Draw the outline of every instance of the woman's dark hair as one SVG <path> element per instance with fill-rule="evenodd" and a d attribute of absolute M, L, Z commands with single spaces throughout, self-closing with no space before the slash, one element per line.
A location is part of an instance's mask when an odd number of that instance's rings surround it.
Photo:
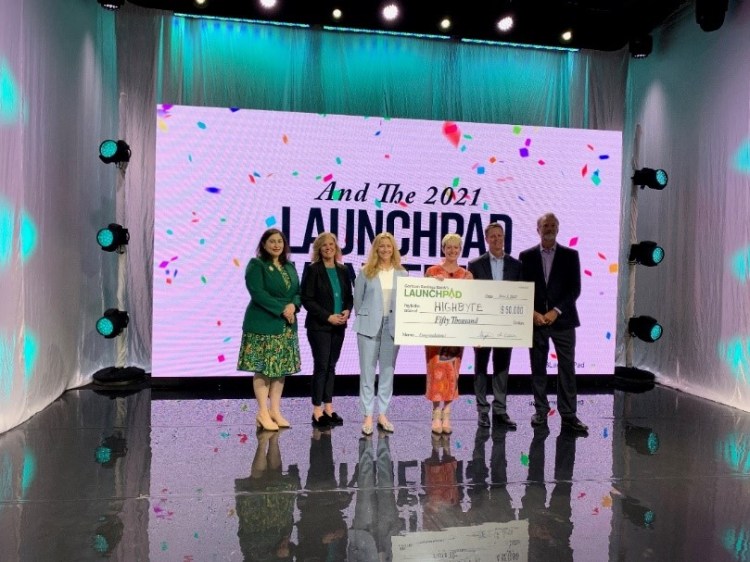
<path fill-rule="evenodd" d="M 262 235 L 256 251 L 256 256 L 265 261 L 272 261 L 272 257 L 266 250 L 264 246 L 266 242 L 272 235 L 277 234 L 282 238 L 284 246 L 281 254 L 279 257 L 279 263 L 283 265 L 287 263 L 290 255 L 290 247 L 286 238 L 280 230 L 275 228 L 269 228 Z"/>

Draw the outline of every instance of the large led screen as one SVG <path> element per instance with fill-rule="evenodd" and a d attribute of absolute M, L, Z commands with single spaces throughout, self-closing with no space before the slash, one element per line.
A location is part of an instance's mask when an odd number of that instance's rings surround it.
<path fill-rule="evenodd" d="M 582 324 L 577 333 L 577 369 L 580 374 L 612 374 L 614 369 L 621 175 L 621 132 L 477 123 L 249 110 L 245 109 L 159 105 L 157 109 L 156 176 L 152 374 L 156 377 L 227 376 L 244 374 L 236 370 L 243 315 L 249 298 L 244 279 L 245 265 L 255 254 L 260 236 L 267 227 L 277 227 L 287 235 L 299 276 L 309 261 L 313 241 L 320 231 L 333 231 L 339 237 L 346 264 L 358 275 L 376 233 L 390 230 L 399 242 L 403 261 L 411 276 L 421 276 L 425 268 L 441 261 L 440 242 L 445 233 L 457 232 L 464 238 L 461 266 L 487 250 L 482 229 L 493 220 L 505 225 L 507 252 L 514 256 L 539 242 L 535 220 L 546 211 L 554 212 L 560 220 L 559 242 L 579 251 L 582 271 L 582 292 L 578 305 Z M 423 347 L 402 345 L 397 362 L 397 374 L 423 374 L 426 365 Z M 349 329 L 337 373 L 354 375 L 359 372 L 355 334 Z M 311 373 L 313 363 L 304 329 L 304 309 L 298 316 L 303 375 Z M 517 348 L 512 355 L 511 374 L 529 374 L 528 348 Z M 463 373 L 473 373 L 473 352 L 466 351 L 462 367 Z M 552 348 L 549 360 L 550 373 L 556 372 L 556 357 Z"/>

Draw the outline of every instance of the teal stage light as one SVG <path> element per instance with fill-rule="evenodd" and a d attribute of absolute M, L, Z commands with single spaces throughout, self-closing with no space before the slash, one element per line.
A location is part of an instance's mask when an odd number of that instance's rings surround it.
<path fill-rule="evenodd" d="M 99 159 L 106 164 L 113 163 L 117 164 L 130 161 L 131 151 L 127 143 L 122 140 L 105 140 L 100 144 L 99 151 Z"/>
<path fill-rule="evenodd" d="M 129 238 L 129 231 L 117 223 L 110 223 L 107 227 L 99 230 L 97 234 L 97 241 L 102 250 L 109 252 L 120 251 L 122 254 L 122 247 L 128 244 Z"/>
<path fill-rule="evenodd" d="M 651 343 L 657 341 L 663 335 L 663 327 L 653 318 L 649 316 L 640 316 L 636 317 L 630 318 L 628 322 L 628 333 L 632 336 L 634 336 L 643 341 Z"/>
<path fill-rule="evenodd" d="M 659 246 L 656 242 L 650 241 L 642 241 L 639 243 L 631 245 L 628 262 L 639 264 L 650 267 L 656 266 L 663 261 L 665 253 L 663 248 Z"/>
<path fill-rule="evenodd" d="M 114 308 L 110 308 L 105 311 L 103 316 L 99 318 L 96 324 L 96 329 L 99 334 L 108 339 L 118 336 L 127 326 L 129 321 L 129 317 L 126 311 L 121 311 Z"/>
<path fill-rule="evenodd" d="M 652 189 L 661 190 L 667 186 L 668 182 L 668 175 L 665 170 L 661 169 L 643 168 L 635 171 L 632 178 L 633 184 L 642 187 L 646 186 Z"/>

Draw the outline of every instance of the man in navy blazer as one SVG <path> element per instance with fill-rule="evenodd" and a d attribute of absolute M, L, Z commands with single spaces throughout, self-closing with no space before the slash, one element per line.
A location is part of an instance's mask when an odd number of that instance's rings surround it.
<path fill-rule="evenodd" d="M 581 291 L 581 275 L 578 251 L 558 244 L 556 240 L 559 229 L 559 221 L 553 213 L 546 213 L 537 220 L 537 230 L 541 243 L 522 252 L 519 257 L 522 263 L 522 280 L 535 283 L 533 320 L 534 326 L 530 356 L 535 412 L 530 424 L 535 427 L 547 425 L 547 419 L 550 408 L 547 396 L 547 363 L 549 352 L 549 340 L 553 342 L 558 362 L 557 389 L 558 409 L 563 426 L 580 433 L 587 433 L 588 427 L 577 418 L 577 395 L 575 375 L 575 357 L 576 329 L 580 324 L 576 303 Z"/>
<path fill-rule="evenodd" d="M 492 352 L 493 373 L 492 382 L 493 401 L 492 406 L 492 415 L 494 423 L 512 429 L 516 429 L 516 423 L 510 419 L 507 413 L 507 387 L 512 348 L 499 348 L 475 347 L 474 388 L 478 414 L 478 425 L 482 427 L 490 427 L 489 413 L 490 406 L 487 400 L 487 377 L 490 352 Z M 489 251 L 469 262 L 468 269 L 475 279 L 492 280 L 521 281 L 521 263 L 504 252 L 505 240 L 503 225 L 494 221 L 485 227 L 485 237 Z"/>

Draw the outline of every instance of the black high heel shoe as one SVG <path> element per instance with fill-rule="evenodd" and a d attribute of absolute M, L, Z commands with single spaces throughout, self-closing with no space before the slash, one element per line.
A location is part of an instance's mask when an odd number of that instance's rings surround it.
<path fill-rule="evenodd" d="M 329 425 L 338 426 L 343 425 L 344 421 L 335 411 L 330 414 L 324 412 L 322 417 L 327 417 Z"/>
<path fill-rule="evenodd" d="M 324 414 L 323 414 L 316 420 L 314 413 L 311 418 L 312 425 L 317 428 L 329 428 L 330 426 L 329 418 Z"/>

